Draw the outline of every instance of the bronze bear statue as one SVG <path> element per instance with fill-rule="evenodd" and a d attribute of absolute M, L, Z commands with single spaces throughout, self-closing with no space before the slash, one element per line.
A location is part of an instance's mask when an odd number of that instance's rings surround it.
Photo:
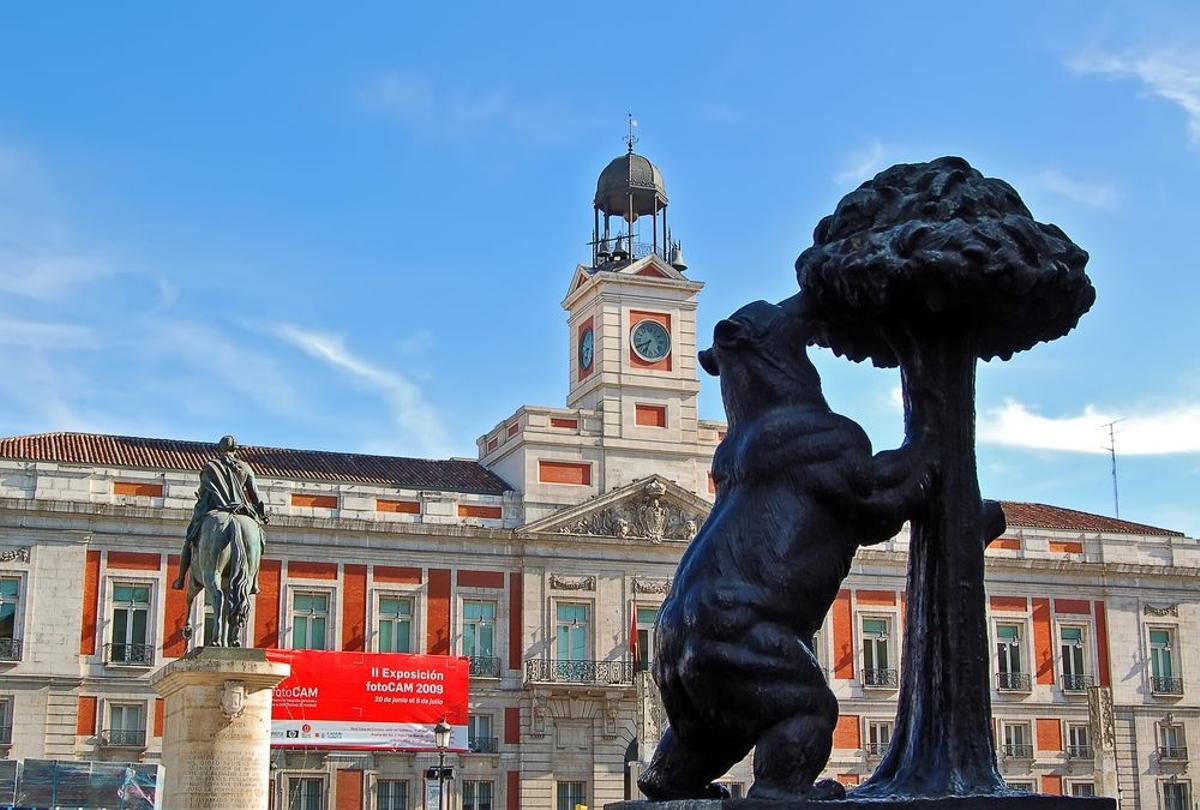
<path fill-rule="evenodd" d="M 803 315 L 803 301 L 797 296 L 775 305 L 761 300 L 747 305 L 715 326 L 713 347 L 699 354 L 703 369 L 719 377 L 729 428 L 712 462 L 717 491 L 713 509 L 682 558 L 672 588 L 659 613 L 652 670 L 670 722 L 638 784 L 651 800 L 720 797 L 723 789 L 712 783 L 755 748 L 753 798 L 839 798 L 845 790 L 831 779 L 813 784 L 829 758 L 839 709 L 812 648 L 812 640 L 837 595 L 857 548 L 889 540 L 922 503 L 929 475 L 930 430 L 910 422 L 903 447 L 873 455 L 868 435 L 853 421 L 831 411 L 821 391 L 820 378 L 806 352 L 811 331 Z"/>

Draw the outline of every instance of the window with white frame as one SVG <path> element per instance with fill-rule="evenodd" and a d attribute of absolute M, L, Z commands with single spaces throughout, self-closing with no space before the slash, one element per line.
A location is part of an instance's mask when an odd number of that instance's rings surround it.
<path fill-rule="evenodd" d="M 124 582 L 112 582 L 110 634 L 106 660 L 110 663 L 137 666 L 151 666 L 154 662 L 154 648 L 148 636 L 152 586 L 148 583 Z"/>
<path fill-rule="evenodd" d="M 1153 693 L 1166 694 L 1182 694 L 1182 681 L 1179 677 L 1175 656 L 1175 632 L 1173 628 L 1151 628 L 1149 632 L 1152 687 Z"/>
<path fill-rule="evenodd" d="M 1091 759 L 1093 755 L 1090 737 L 1090 726 L 1085 723 L 1067 723 L 1067 743 L 1066 754 L 1069 759 Z"/>
<path fill-rule="evenodd" d="M 1062 662 L 1062 690 L 1070 692 L 1084 692 L 1093 685 L 1093 680 L 1088 672 L 1086 650 L 1087 652 L 1087 632 L 1084 626 L 1071 625 L 1060 627 L 1060 647 Z"/>
<path fill-rule="evenodd" d="M 658 607 L 652 607 L 638 606 L 636 610 L 636 649 L 637 657 L 636 666 L 639 671 L 644 671 L 648 670 L 653 656 L 655 640 L 655 628 L 658 612 Z"/>
<path fill-rule="evenodd" d="M 1191 810 L 1190 795 L 1190 784 L 1185 782 L 1162 782 L 1163 810 Z"/>
<path fill-rule="evenodd" d="M 130 702 L 108 702 L 107 707 L 107 715 L 108 723 L 103 735 L 104 741 L 111 746 L 139 747 L 145 744 L 145 704 Z"/>
<path fill-rule="evenodd" d="M 1002 727 L 1003 740 L 1002 753 L 1004 757 L 1015 759 L 1027 759 L 1032 758 L 1033 754 L 1032 738 L 1030 724 L 1026 722 L 1003 722 Z"/>
<path fill-rule="evenodd" d="M 291 623 L 292 627 L 292 649 L 326 649 L 329 612 L 330 594 L 326 592 L 308 591 L 294 591 L 292 595 Z"/>
<path fill-rule="evenodd" d="M 499 677 L 499 661 L 496 655 L 496 641 L 497 609 L 494 601 L 472 599 L 463 601 L 463 619 L 462 654 L 469 656 L 471 663 L 471 675 L 486 677 Z"/>
<path fill-rule="evenodd" d="M 0 745 L 11 745 L 12 737 L 13 709 L 14 701 L 11 696 L 0 696 Z"/>
<path fill-rule="evenodd" d="M 997 682 L 998 689 L 1004 691 L 1028 691 L 1031 687 L 1031 680 L 1024 667 L 1025 652 L 1022 625 L 1015 623 L 997 623 L 996 628 Z"/>
<path fill-rule="evenodd" d="M 470 751 L 477 753 L 497 753 L 497 740 L 493 733 L 493 717 L 488 714 L 471 714 L 468 718 L 468 746 Z"/>
<path fill-rule="evenodd" d="M 1091 797 L 1095 796 L 1095 787 L 1093 782 L 1087 782 L 1080 781 L 1076 782 L 1070 782 L 1069 787 L 1070 795 L 1076 797 Z"/>
<path fill-rule="evenodd" d="M 1187 760 L 1187 749 L 1183 725 L 1171 719 L 1167 719 L 1158 724 L 1158 753 L 1160 759 L 1169 760 Z"/>
<path fill-rule="evenodd" d="M 861 631 L 863 662 L 862 684 L 867 687 L 895 687 L 897 683 L 897 672 L 891 665 L 890 647 L 891 643 L 891 619 L 887 617 L 863 617 L 861 621 Z"/>
<path fill-rule="evenodd" d="M 828 660 L 827 654 L 825 648 L 827 633 L 823 626 L 813 636 L 811 642 L 811 650 L 819 665 L 827 678 L 829 677 Z"/>
<path fill-rule="evenodd" d="M 867 754 L 871 756 L 882 756 L 889 748 L 894 724 L 889 720 L 867 720 Z"/>
<path fill-rule="evenodd" d="M 19 619 L 21 594 L 21 579 L 17 577 L 0 577 L 0 661 L 19 661 L 22 656 L 21 641 L 18 623 Z"/>
<path fill-rule="evenodd" d="M 377 621 L 378 631 L 378 652 L 395 653 L 413 653 L 413 629 L 414 601 L 412 597 L 393 595 L 379 595 Z"/>
<path fill-rule="evenodd" d="M 566 681 L 586 681 L 589 676 L 587 664 L 590 638 L 589 617 L 589 607 L 588 603 L 568 602 L 558 602 L 555 607 L 555 679 Z"/>
<path fill-rule="evenodd" d="M 325 792 L 323 779 L 319 777 L 292 777 L 287 780 L 287 789 L 286 806 L 287 810 L 325 810 L 324 796 Z"/>
<path fill-rule="evenodd" d="M 375 810 L 408 810 L 408 782 L 404 780 L 392 779 L 379 779 L 376 783 L 376 799 Z"/>
<path fill-rule="evenodd" d="M 492 810 L 493 794 L 493 783 L 489 781 L 468 780 L 462 782 L 462 810 Z"/>
<path fill-rule="evenodd" d="M 557 802 L 556 810 L 574 810 L 575 805 L 587 805 L 586 786 L 586 781 L 558 781 L 557 786 Z"/>

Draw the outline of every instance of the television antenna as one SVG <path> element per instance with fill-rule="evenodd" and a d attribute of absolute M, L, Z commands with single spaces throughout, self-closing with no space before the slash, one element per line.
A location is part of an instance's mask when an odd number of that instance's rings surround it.
<path fill-rule="evenodd" d="M 1119 418 L 1100 426 L 1108 431 L 1108 444 L 1104 447 L 1109 451 L 1111 463 L 1111 471 L 1113 486 L 1114 510 L 1115 517 L 1120 518 L 1119 505 L 1118 480 L 1117 467 L 1117 459 L 1115 451 L 1116 445 L 1115 437 L 1117 432 L 1116 425 L 1121 422 L 1125 421 L 1125 418 Z"/>

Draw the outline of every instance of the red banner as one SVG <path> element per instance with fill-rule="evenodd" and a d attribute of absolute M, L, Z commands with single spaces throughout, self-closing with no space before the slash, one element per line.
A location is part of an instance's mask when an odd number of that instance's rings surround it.
<path fill-rule="evenodd" d="M 467 746 L 469 659 L 465 657 L 303 650 L 267 650 L 268 659 L 291 665 L 291 676 L 276 687 L 273 695 L 271 745 L 394 750 L 436 750 L 433 728 L 443 717 L 453 730 L 448 750 L 465 751 Z"/>

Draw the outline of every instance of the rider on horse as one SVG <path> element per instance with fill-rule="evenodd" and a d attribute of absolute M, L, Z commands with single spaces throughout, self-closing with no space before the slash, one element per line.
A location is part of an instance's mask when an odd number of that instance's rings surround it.
<path fill-rule="evenodd" d="M 173 589 L 180 590 L 184 588 L 193 553 L 199 537 L 201 524 L 205 516 L 211 512 L 218 511 L 247 515 L 263 524 L 268 522 L 266 512 L 250 465 L 235 456 L 239 445 L 233 436 L 225 435 L 218 444 L 220 456 L 207 462 L 200 473 L 200 486 L 197 492 L 197 499 L 182 551 L 178 576 L 172 584 Z M 258 593 L 257 575 L 249 592 Z"/>

